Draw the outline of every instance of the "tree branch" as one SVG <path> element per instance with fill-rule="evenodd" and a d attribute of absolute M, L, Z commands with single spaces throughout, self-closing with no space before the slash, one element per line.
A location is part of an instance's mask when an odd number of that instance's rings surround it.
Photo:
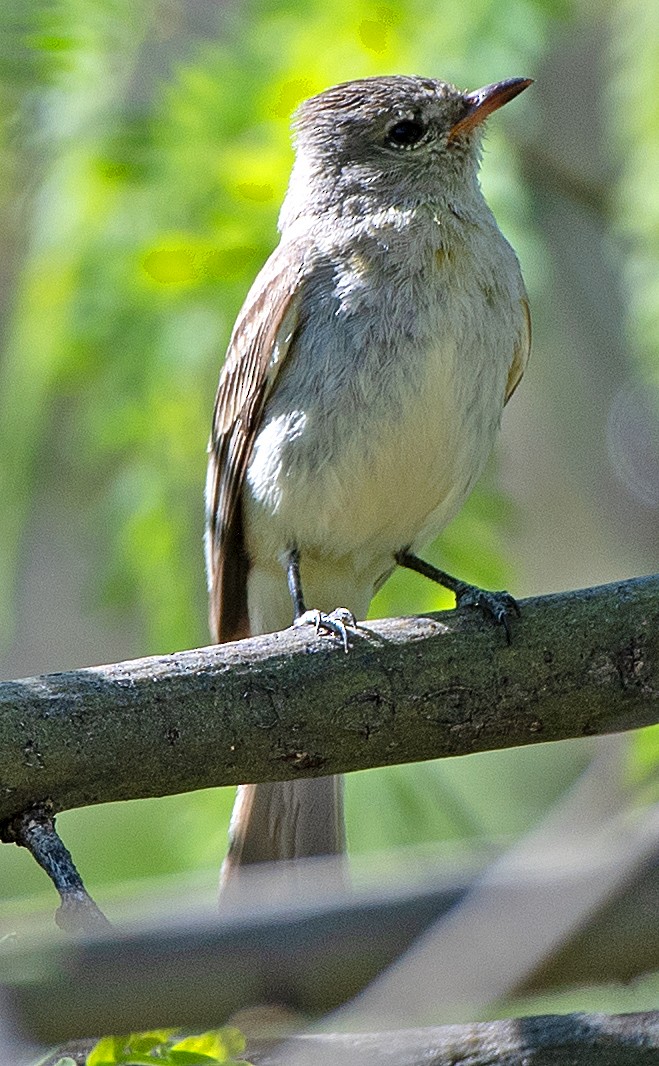
<path fill-rule="evenodd" d="M 578 1014 L 501 1020 L 485 1023 L 371 1033 L 298 1036 L 276 1043 L 256 1042 L 248 1046 L 247 1054 L 255 1066 L 355 1066 L 469 1066 L 548 1066 L 644 1066 L 656 1065 L 659 1055 L 659 1011 L 616 1016 Z"/>
<path fill-rule="evenodd" d="M 318 1035 L 295 1035 L 283 1040 L 250 1040 L 245 1053 L 254 1066 L 414 1066 L 493 1066 L 554 1066 L 654 1066 L 659 1059 L 659 1011 L 619 1015 L 589 1014 L 582 1013 L 559 1016 L 539 1016 L 479 1023 L 386 1031 L 375 1033 L 334 1033 Z M 70 1056 L 80 1066 L 84 1066 L 95 1040 L 60 1046 L 39 1066 L 57 1066 L 63 1055 Z"/>
<path fill-rule="evenodd" d="M 302 1035 L 276 1041 L 256 1040 L 248 1042 L 246 1054 L 254 1066 L 354 1066 L 491 1066 L 496 1060 L 497 1066 L 606 1066 L 655 1066 L 659 1058 L 659 1011 L 621 1015 L 583 1014 L 530 1017 L 469 1024 L 388 1031 L 377 1033 Z M 62 1055 L 67 1054 L 83 1066 L 94 1041 L 60 1047 L 40 1066 L 56 1066 Z"/>
<path fill-rule="evenodd" d="M 110 923 L 89 895 L 86 890 L 69 852 L 56 831 L 55 818 L 47 807 L 37 807 L 17 815 L 2 826 L 2 839 L 26 848 L 51 879 L 61 898 L 61 904 L 55 916 L 56 923 L 66 932 L 78 933 L 110 928 Z"/>
<path fill-rule="evenodd" d="M 348 657 L 334 640 L 289 630 L 232 644 L 0 684 L 0 762 L 3 772 L 0 818 L 4 820 L 45 801 L 54 811 L 109 801 L 171 794 L 215 785 L 306 777 L 547 741 L 621 731 L 654 723 L 659 716 L 659 575 L 525 601 L 509 648 L 498 631 L 468 609 L 424 617 L 376 622 L 355 632 Z"/>

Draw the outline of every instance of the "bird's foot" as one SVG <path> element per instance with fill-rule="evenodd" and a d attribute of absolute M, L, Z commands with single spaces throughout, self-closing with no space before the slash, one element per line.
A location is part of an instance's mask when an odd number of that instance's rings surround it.
<path fill-rule="evenodd" d="M 460 582 L 460 587 L 456 589 L 456 607 L 470 606 L 479 608 L 485 616 L 498 625 L 502 625 L 505 631 L 507 644 L 511 644 L 512 639 L 511 620 L 513 615 L 520 616 L 520 610 L 516 600 L 511 594 L 505 591 L 490 592 L 468 584 Z"/>
<path fill-rule="evenodd" d="M 326 633 L 336 636 L 341 640 L 345 653 L 349 652 L 348 633 L 348 627 L 357 628 L 357 621 L 353 613 L 345 608 L 338 608 L 330 613 L 326 613 L 316 610 L 307 610 L 294 620 L 294 628 L 310 625 L 314 626 L 316 634 Z"/>

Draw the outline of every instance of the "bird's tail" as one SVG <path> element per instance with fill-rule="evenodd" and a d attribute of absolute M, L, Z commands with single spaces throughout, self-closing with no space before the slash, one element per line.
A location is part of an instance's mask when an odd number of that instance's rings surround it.
<path fill-rule="evenodd" d="M 339 855 L 345 851 L 345 836 L 343 806 L 343 779 L 340 775 L 312 779 L 244 785 L 239 787 L 232 815 L 229 833 L 229 849 L 222 868 L 220 885 L 222 889 L 235 880 L 240 868 L 250 864 L 328 855 Z"/>
<path fill-rule="evenodd" d="M 343 779 L 339 775 L 272 783 L 248 784 L 239 787 L 229 829 L 229 850 L 222 869 L 220 888 L 228 887 L 229 882 L 237 883 L 239 870 L 258 863 L 338 855 L 345 853 L 345 835 L 343 805 Z M 251 567 L 249 586 L 249 629 L 253 635 L 284 629 L 290 623 L 291 603 L 288 589 L 282 575 Z M 370 588 L 360 589 L 351 570 L 344 579 L 333 561 L 318 576 L 319 564 L 315 564 L 309 595 L 325 609 L 325 605 L 345 593 L 355 598 L 348 603 L 364 618 L 368 605 Z M 227 635 L 217 626 L 216 639 L 244 636 L 244 632 Z M 219 616 L 226 614 L 223 606 Z"/>

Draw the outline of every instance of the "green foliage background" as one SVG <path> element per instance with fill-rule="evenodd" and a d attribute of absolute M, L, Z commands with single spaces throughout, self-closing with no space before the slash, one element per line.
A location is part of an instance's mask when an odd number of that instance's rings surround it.
<path fill-rule="evenodd" d="M 587 5 L 576 0 L 441 0 L 334 0 L 253 0 L 228 4 L 172 0 L 4 0 L 0 20 L 0 185 L 2 350 L 0 376 L 0 624 L 10 645 L 31 535 L 41 526 L 46 497 L 67 523 L 71 515 L 93 561 L 84 583 L 85 610 L 130 633 L 126 653 L 140 656 L 208 642 L 201 542 L 205 449 L 219 367 L 231 325 L 251 280 L 276 241 L 276 220 L 291 162 L 289 115 L 301 99 L 337 81 L 377 73 L 404 72 L 437 75 L 471 88 L 509 75 L 534 75 L 546 55 L 575 33 L 609 34 L 602 118 L 615 165 L 603 178 L 606 226 L 623 261 L 631 374 L 651 386 L 658 373 L 651 340 L 658 313 L 656 242 L 659 220 L 656 172 L 659 114 L 656 86 L 656 13 L 641 0 Z M 508 840 L 532 826 L 590 760 L 591 748 L 585 744 L 496 754 L 352 776 L 349 782 L 349 835 L 354 852 L 438 840 L 468 855 L 486 840 Z M 212 886 L 222 852 L 232 795 L 226 790 L 64 814 L 58 822 L 90 889 L 100 900 L 141 891 L 140 879 L 169 874 L 192 877 L 202 890 Z M 552 317 L 547 279 L 553 271 L 518 130 L 541 137 L 527 94 L 490 130 L 482 182 L 502 227 L 518 250 L 539 321 Z M 467 579 L 520 592 L 507 540 L 525 519 L 502 493 L 496 458 L 483 484 L 431 554 Z M 6 847 L 0 856 L 8 926 L 25 901 L 52 901 L 52 892 L 28 857 Z M 375 600 L 373 615 L 412 613 L 451 605 L 413 575 L 397 574 Z M 629 755 L 642 783 L 629 802 L 648 799 L 648 780 L 656 761 L 649 733 Z"/>

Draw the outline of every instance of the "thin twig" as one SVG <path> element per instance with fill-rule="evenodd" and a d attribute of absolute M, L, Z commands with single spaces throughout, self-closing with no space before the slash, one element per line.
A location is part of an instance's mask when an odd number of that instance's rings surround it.
<path fill-rule="evenodd" d="M 2 838 L 7 842 L 13 842 L 27 849 L 51 879 L 61 898 L 61 904 L 56 913 L 55 920 L 59 927 L 70 934 L 110 928 L 110 923 L 87 892 L 70 853 L 57 833 L 54 816 L 45 804 L 26 811 L 14 817 L 2 827 Z"/>

